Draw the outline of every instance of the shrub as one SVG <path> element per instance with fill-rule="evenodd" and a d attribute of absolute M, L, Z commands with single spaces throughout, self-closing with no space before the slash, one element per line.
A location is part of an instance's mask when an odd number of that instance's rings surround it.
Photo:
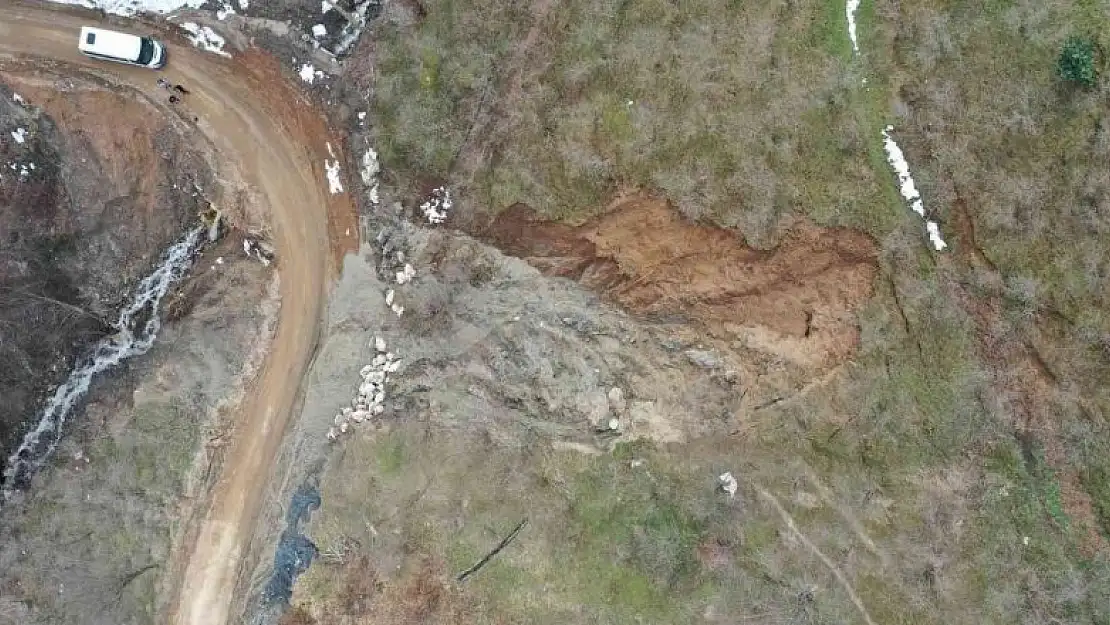
<path fill-rule="evenodd" d="M 1073 35 L 1066 40 L 1057 63 L 1057 73 L 1064 80 L 1076 83 L 1088 88 L 1095 87 L 1097 76 L 1095 64 L 1095 45 L 1090 39 Z"/>

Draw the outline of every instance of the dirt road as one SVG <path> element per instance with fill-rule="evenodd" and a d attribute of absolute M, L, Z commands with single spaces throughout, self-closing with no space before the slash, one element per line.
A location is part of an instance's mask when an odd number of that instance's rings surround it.
<path fill-rule="evenodd" d="M 354 213 L 347 195 L 329 196 L 323 168 L 328 134 L 325 124 L 282 78 L 273 63 L 260 55 L 243 53 L 231 61 L 186 46 L 170 44 L 170 64 L 161 76 L 190 88 L 186 115 L 198 117 L 198 126 L 212 142 L 228 171 L 216 172 L 222 180 L 240 181 L 235 192 L 247 198 L 248 211 L 264 219 L 278 249 L 282 307 L 272 349 L 249 396 L 241 406 L 224 465 L 202 525 L 189 534 L 196 538 L 185 549 L 182 580 L 168 620 L 184 625 L 220 625 L 228 622 L 234 593 L 277 448 L 295 404 L 300 384 L 316 343 L 336 247 L 328 232 L 343 232 L 343 221 Z M 96 71 L 108 79 L 145 90 L 154 90 L 155 71 L 90 61 L 76 51 L 76 34 L 80 26 L 97 22 L 93 14 L 44 5 L 5 2 L 0 8 L 0 64 L 23 58 L 43 59 Z M 137 24 L 134 33 L 150 30 Z"/>

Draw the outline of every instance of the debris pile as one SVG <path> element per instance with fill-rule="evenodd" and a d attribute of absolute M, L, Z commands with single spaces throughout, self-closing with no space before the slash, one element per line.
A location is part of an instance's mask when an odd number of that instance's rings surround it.
<path fill-rule="evenodd" d="M 405 263 L 403 269 L 400 271 L 396 272 L 396 281 L 398 285 L 403 285 L 411 281 L 414 276 L 415 278 L 415 270 L 411 264 Z"/>
<path fill-rule="evenodd" d="M 372 148 L 368 148 L 361 160 L 360 176 L 363 182 L 370 190 L 370 200 L 373 205 L 379 204 L 378 185 L 377 177 L 380 171 L 380 166 L 377 153 Z M 365 113 L 360 113 L 360 120 L 364 119 Z"/>
<path fill-rule="evenodd" d="M 399 285 L 404 285 L 412 281 L 416 274 L 414 267 L 408 263 L 404 251 L 395 248 L 387 232 L 383 230 L 375 239 L 381 247 L 378 265 L 379 276 L 384 280 L 392 281 Z M 385 304 L 399 317 L 403 315 L 405 309 L 399 302 L 395 301 L 396 295 L 395 290 L 391 288 L 385 291 Z"/>
<path fill-rule="evenodd" d="M 391 352 L 387 351 L 384 339 L 376 336 L 371 345 L 376 353 L 371 363 L 364 366 L 359 372 L 362 382 L 359 386 L 357 393 L 350 406 L 344 408 L 335 416 L 333 425 L 328 432 L 328 439 L 334 441 L 341 435 L 348 432 L 351 423 L 362 423 L 384 412 L 385 386 L 389 379 L 389 374 L 396 372 L 400 367 L 401 361 Z"/>
<path fill-rule="evenodd" d="M 453 206 L 450 190 L 444 187 L 437 187 L 432 192 L 430 198 L 420 205 L 420 210 L 430 224 L 442 224 L 446 219 L 450 210 Z"/>
<path fill-rule="evenodd" d="M 273 247 L 261 241 L 257 241 L 247 238 L 243 239 L 243 247 L 244 251 L 247 256 L 256 256 L 264 266 L 269 266 L 275 255 Z"/>

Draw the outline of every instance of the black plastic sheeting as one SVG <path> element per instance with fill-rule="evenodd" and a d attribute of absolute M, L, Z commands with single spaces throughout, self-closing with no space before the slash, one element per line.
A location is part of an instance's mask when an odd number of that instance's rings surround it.
<path fill-rule="evenodd" d="M 276 550 L 272 575 L 263 592 L 263 603 L 271 605 L 288 603 L 292 595 L 293 585 L 296 578 L 307 570 L 318 554 L 317 546 L 302 533 L 301 528 L 308 521 L 312 511 L 319 508 L 321 499 L 315 484 L 306 482 L 293 495 L 286 517 L 286 527 L 281 536 Z"/>

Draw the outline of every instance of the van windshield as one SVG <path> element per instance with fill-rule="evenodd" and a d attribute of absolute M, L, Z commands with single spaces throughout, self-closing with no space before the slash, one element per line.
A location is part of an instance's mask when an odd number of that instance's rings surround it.
<path fill-rule="evenodd" d="M 146 65 L 150 63 L 153 57 L 154 51 L 154 46 L 151 40 L 147 38 L 142 38 L 141 41 L 140 53 L 137 61 L 139 64 Z"/>

